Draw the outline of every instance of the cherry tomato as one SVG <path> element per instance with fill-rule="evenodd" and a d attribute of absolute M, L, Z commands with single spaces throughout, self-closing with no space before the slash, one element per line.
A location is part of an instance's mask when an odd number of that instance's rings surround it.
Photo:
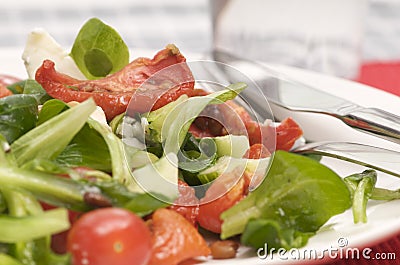
<path fill-rule="evenodd" d="M 129 104 L 129 110 L 136 112 L 147 112 L 161 107 L 170 102 L 175 100 L 183 94 L 190 94 L 194 86 L 194 79 L 188 66 L 182 62 L 187 61 L 175 45 L 169 45 L 164 49 L 157 53 L 153 59 L 145 58 L 137 58 L 118 72 L 103 78 L 95 80 L 79 80 L 63 74 L 56 71 L 54 63 L 49 60 L 45 60 L 40 68 L 37 70 L 35 78 L 38 83 L 40 83 L 50 96 L 67 102 L 74 101 L 82 102 L 91 97 L 95 100 L 96 104 L 100 106 L 104 111 L 108 120 L 126 111 Z M 153 82 L 147 82 L 145 87 L 140 86 L 151 77 Z M 163 68 L 168 68 L 166 71 L 159 72 Z M 158 77 L 152 77 L 157 72 Z M 177 65 L 172 68 L 167 67 L 173 65 Z"/>
<path fill-rule="evenodd" d="M 116 208 L 103 208 L 91 211 L 81 216 L 73 225 L 68 236 L 67 246 L 68 250 L 72 255 L 72 265 L 130 265 L 134 264 L 139 265 L 146 265 L 151 255 L 151 235 L 149 230 L 144 221 L 133 213 L 124 209 Z"/>
<path fill-rule="evenodd" d="M 195 227 L 182 216 L 173 210 L 167 209 L 159 209 L 154 212 L 151 220 L 149 224 L 152 232 L 152 254 L 148 265 L 176 265 L 185 260 L 200 256 L 208 256 L 211 252 L 205 240 L 199 233 Z"/>

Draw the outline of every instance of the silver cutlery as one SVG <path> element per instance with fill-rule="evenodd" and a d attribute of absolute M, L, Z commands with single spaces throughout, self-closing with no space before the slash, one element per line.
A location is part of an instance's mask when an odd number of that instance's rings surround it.
<path fill-rule="evenodd" d="M 335 158 L 357 164 L 377 170 L 400 178 L 400 152 L 395 151 L 363 144 L 343 142 L 314 142 L 301 145 L 291 151 L 300 154 L 309 154 L 326 156 Z"/>
<path fill-rule="evenodd" d="M 347 100 L 290 79 L 290 78 L 274 71 L 261 64 L 244 59 L 222 51 L 213 51 L 213 59 L 224 64 L 217 64 L 219 71 L 213 70 L 212 74 L 220 79 L 224 79 L 230 82 L 238 82 L 243 79 L 243 75 L 238 73 L 242 72 L 249 76 L 257 85 L 261 90 L 263 95 L 260 95 L 260 91 L 250 87 L 241 93 L 242 96 L 255 110 L 265 108 L 265 100 L 264 95 L 268 100 L 268 102 L 292 111 L 319 113 L 329 115 L 337 118 L 353 128 L 363 131 L 396 143 L 400 143 L 400 117 L 392 113 L 376 108 L 365 108 Z M 225 64 L 231 66 L 240 71 L 230 71 L 228 67 L 224 67 Z"/>

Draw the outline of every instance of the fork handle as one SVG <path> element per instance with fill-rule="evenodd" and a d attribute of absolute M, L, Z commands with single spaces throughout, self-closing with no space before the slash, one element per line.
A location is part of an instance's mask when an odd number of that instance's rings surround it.
<path fill-rule="evenodd" d="M 398 116 L 380 109 L 374 108 L 364 108 L 360 109 L 357 109 L 343 116 L 339 117 L 343 122 L 350 126 L 354 128 L 374 135 L 391 141 L 400 144 L 400 117 Z"/>

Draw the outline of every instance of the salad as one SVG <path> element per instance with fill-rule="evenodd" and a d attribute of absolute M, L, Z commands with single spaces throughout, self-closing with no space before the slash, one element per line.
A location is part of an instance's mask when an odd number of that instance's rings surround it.
<path fill-rule="evenodd" d="M 151 58 L 140 57 L 130 61 L 128 48 L 116 31 L 94 17 L 84 24 L 77 37 L 70 53 L 65 52 L 46 32 L 37 30 L 30 34 L 23 56 L 29 79 L 24 80 L 2 75 L 0 81 L 0 264 L 97 264 L 156 264 L 175 265 L 190 259 L 199 260 L 234 258 L 239 244 L 258 249 L 267 245 L 271 248 L 301 248 L 333 216 L 352 208 L 355 222 L 367 222 L 366 204 L 369 199 L 389 200 L 399 198 L 399 192 L 375 188 L 376 172 L 370 170 L 341 179 L 334 171 L 319 163 L 318 158 L 294 154 L 289 151 L 302 134 L 301 128 L 289 117 L 278 124 L 258 120 L 239 103 L 240 93 L 248 85 L 241 83 L 219 85 L 218 89 L 208 90 L 196 81 L 189 63 L 176 46 L 170 43 Z M 203 234 L 211 234 L 220 239 L 206 240 Z"/>

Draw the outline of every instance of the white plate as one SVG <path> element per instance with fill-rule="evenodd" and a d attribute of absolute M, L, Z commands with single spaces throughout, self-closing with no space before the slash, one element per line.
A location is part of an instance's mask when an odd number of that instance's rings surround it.
<path fill-rule="evenodd" d="M 334 248 L 339 248 L 338 241 L 347 242 L 349 247 L 359 248 L 360 253 L 364 249 L 384 240 L 400 231 L 400 215 L 398 211 L 400 207 L 400 200 L 388 202 L 369 202 L 368 209 L 368 224 L 353 224 L 352 214 L 350 210 L 334 217 L 313 237 L 309 241 L 306 247 L 300 250 L 315 251 L 320 252 Z M 381 108 L 396 114 L 400 115 L 400 98 L 385 92 L 360 84 L 299 69 L 282 66 L 272 66 L 293 78 L 336 95 L 344 97 L 361 105 Z M 306 138 L 312 140 L 332 140 L 341 141 L 346 140 L 356 142 L 372 144 L 400 151 L 399 145 L 364 134 L 348 127 L 334 118 L 327 116 L 312 114 L 298 114 L 277 109 L 273 109 L 278 118 L 293 116 L 301 125 L 305 133 Z M 320 263 L 332 261 L 329 257 L 325 259 L 308 259 L 304 260 L 294 259 L 289 255 L 285 261 L 276 254 L 274 258 L 260 259 L 250 249 L 240 248 L 238 258 L 231 260 L 211 260 L 201 264 L 228 264 L 232 265 L 247 264 L 291 264 L 299 262 L 311 262 Z M 2 49 L 0 53 L 0 73 L 11 74 L 23 78 L 27 76 L 21 59 L 22 49 Z M 353 173 L 361 172 L 365 168 L 330 158 L 323 158 L 323 162 L 342 176 L 346 176 Z M 400 187 L 400 180 L 394 177 L 379 172 L 377 186 L 395 189 Z M 148 52 L 144 52 L 145 56 L 152 54 Z M 137 50 L 134 54 L 139 54 Z"/>

